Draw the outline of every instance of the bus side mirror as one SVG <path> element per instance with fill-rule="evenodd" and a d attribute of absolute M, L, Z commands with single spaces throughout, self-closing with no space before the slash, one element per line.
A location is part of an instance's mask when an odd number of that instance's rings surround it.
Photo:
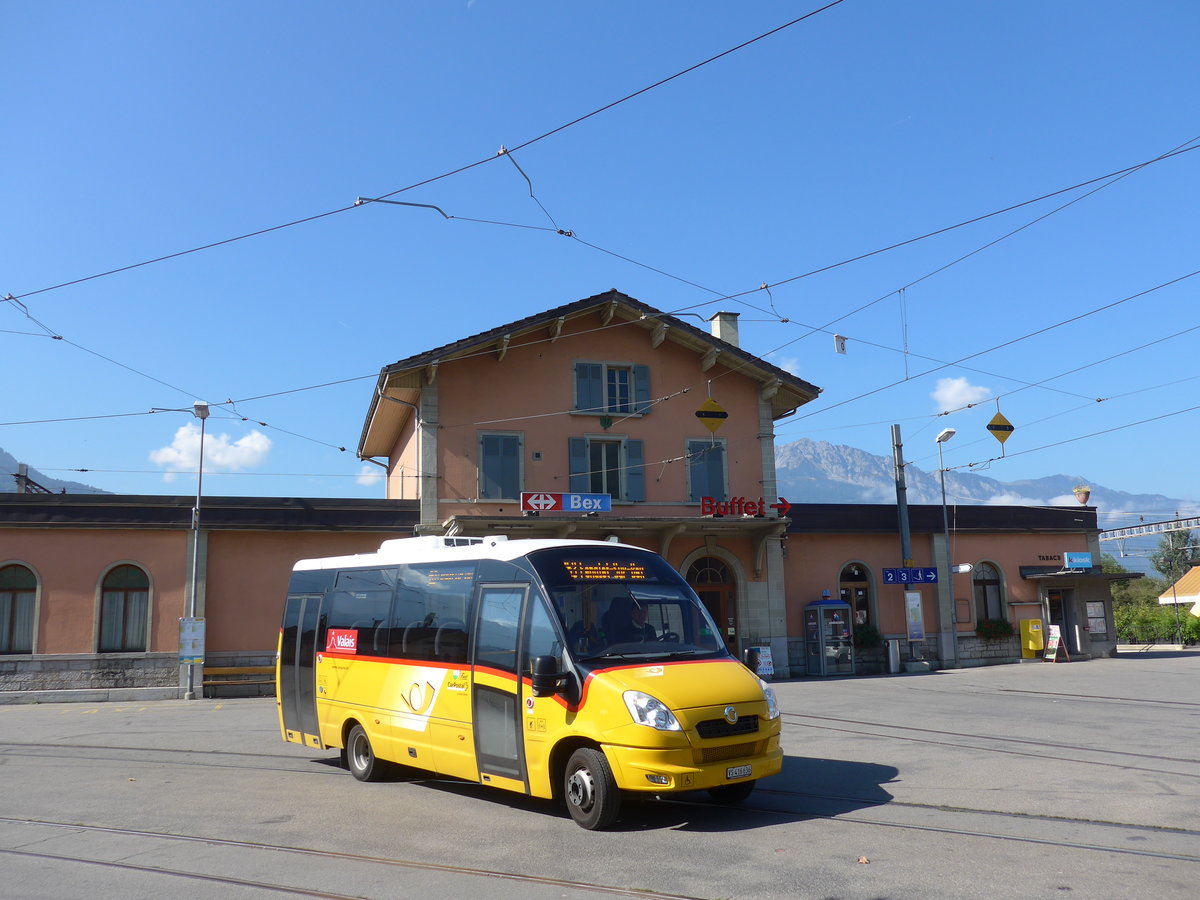
<path fill-rule="evenodd" d="M 560 691 L 563 685 L 563 677 L 558 667 L 558 660 L 555 656 L 543 655 L 534 658 L 532 666 L 532 689 L 534 697 L 552 696 Z"/>

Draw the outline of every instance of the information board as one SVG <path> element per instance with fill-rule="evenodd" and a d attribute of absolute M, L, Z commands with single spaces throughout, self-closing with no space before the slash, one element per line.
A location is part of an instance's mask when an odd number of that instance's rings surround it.
<path fill-rule="evenodd" d="M 179 637 L 179 663 L 186 665 L 203 665 L 205 649 L 205 619 L 201 617 L 182 617 L 178 620 L 180 624 Z"/>
<path fill-rule="evenodd" d="M 925 637 L 921 599 L 921 594 L 917 592 L 905 592 L 906 621 L 907 625 L 908 639 L 911 642 L 923 641 Z"/>

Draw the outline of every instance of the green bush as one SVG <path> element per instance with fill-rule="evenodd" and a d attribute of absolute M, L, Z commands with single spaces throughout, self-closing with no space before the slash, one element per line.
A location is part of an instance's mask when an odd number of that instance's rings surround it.
<path fill-rule="evenodd" d="M 867 623 L 854 626 L 853 635 L 853 643 L 855 648 L 859 650 L 873 649 L 881 647 L 883 643 L 882 635 L 874 625 Z"/>
<path fill-rule="evenodd" d="M 1012 636 L 1016 633 L 1011 623 L 1006 619 L 986 619 L 978 621 L 975 634 L 982 639 L 990 641 L 1003 639 Z"/>

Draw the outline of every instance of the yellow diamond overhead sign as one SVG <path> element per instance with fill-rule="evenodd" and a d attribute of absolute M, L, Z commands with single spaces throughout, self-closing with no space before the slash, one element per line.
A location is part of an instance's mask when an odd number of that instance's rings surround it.
<path fill-rule="evenodd" d="M 1001 413 L 998 412 L 989 422 L 987 428 L 999 442 L 1003 445 L 1015 428 Z"/>
<path fill-rule="evenodd" d="M 728 417 L 728 412 L 713 399 L 709 397 L 694 414 L 714 435 Z"/>

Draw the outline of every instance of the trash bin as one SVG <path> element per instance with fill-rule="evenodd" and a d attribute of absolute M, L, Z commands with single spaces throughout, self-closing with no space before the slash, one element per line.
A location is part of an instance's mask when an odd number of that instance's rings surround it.
<path fill-rule="evenodd" d="M 900 641 L 897 639 L 891 639 L 886 641 L 887 649 L 887 670 L 889 674 L 896 674 L 900 672 L 901 665 L 900 660 Z"/>

